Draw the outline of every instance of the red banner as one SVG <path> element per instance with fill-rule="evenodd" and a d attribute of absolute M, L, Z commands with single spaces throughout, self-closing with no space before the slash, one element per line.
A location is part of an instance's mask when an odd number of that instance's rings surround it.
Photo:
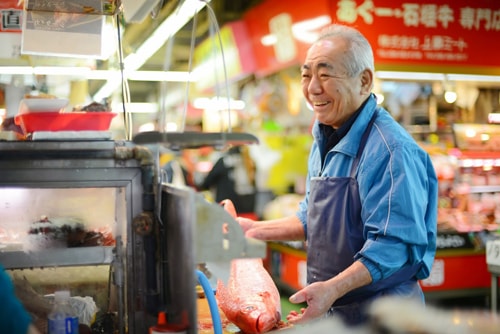
<path fill-rule="evenodd" d="M 203 73 L 200 77 L 196 84 L 197 88 L 202 91 L 207 89 L 214 88 L 216 84 L 223 85 L 226 75 L 229 82 L 233 82 L 251 74 L 255 71 L 255 60 L 246 25 L 243 21 L 234 21 L 225 25 L 220 30 L 220 35 L 212 38 L 207 38 L 196 47 L 194 54 L 194 60 L 198 70 Z M 224 54 L 222 54 L 219 42 L 219 38 L 221 42 Z"/>
<path fill-rule="evenodd" d="M 257 75 L 265 75 L 302 62 L 308 47 L 321 28 L 333 22 L 343 23 L 356 27 L 368 38 L 374 50 L 376 70 L 423 71 L 453 73 L 494 74 L 500 73 L 500 48 L 497 44 L 500 39 L 500 0 L 422 0 L 409 2 L 389 0 L 316 0 L 313 7 L 309 1 L 295 1 L 267 0 L 247 12 L 244 17 L 250 33 L 258 67 Z"/>
<path fill-rule="evenodd" d="M 316 0 L 313 5 L 308 1 L 297 1 L 267 0 L 245 13 L 244 18 L 251 38 L 257 65 L 256 76 L 264 76 L 302 62 L 305 57 L 307 49 L 314 38 L 313 34 L 316 29 L 330 22 L 329 11 L 329 5 L 327 0 Z"/>
<path fill-rule="evenodd" d="M 500 0 L 424 0 L 404 2 L 396 2 L 392 0 L 341 0 L 331 2 L 331 16 L 334 21 L 348 24 L 354 26 L 364 33 L 372 45 L 377 69 L 404 69 L 412 71 L 418 69 L 442 72 L 449 68 L 455 72 L 468 73 L 478 73 L 491 74 L 492 67 L 500 67 L 500 47 L 497 43 L 500 39 Z"/>

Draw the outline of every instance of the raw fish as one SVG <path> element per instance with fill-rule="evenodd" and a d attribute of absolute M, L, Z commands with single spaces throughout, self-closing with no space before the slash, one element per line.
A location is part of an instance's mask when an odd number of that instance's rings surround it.
<path fill-rule="evenodd" d="M 228 320 L 238 327 L 242 332 L 247 334 L 262 333 L 269 331 L 279 326 L 281 319 L 281 308 L 280 295 L 277 287 L 267 270 L 264 268 L 262 259 L 258 258 L 254 259 L 232 259 L 231 264 L 230 274 L 226 287 L 221 280 L 218 280 L 216 296 L 219 306 L 226 316 Z M 221 203 L 228 212 L 234 217 L 236 217 L 236 212 L 234 206 L 230 200 L 226 200 Z"/>

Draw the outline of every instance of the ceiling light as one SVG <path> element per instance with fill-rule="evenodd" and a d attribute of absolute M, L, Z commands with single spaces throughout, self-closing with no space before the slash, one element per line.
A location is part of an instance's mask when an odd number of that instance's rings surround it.
<path fill-rule="evenodd" d="M 243 110 L 245 107 L 245 102 L 241 100 L 228 99 L 226 98 L 214 97 L 212 98 L 196 98 L 193 102 L 193 107 L 199 109 L 222 110 L 229 110 L 227 109 L 236 110 Z"/>
<path fill-rule="evenodd" d="M 192 82 L 196 81 L 195 76 L 191 73 L 187 72 L 175 71 L 125 71 L 125 75 L 127 79 L 131 80 L 140 81 L 148 81 L 181 82 Z"/>
<path fill-rule="evenodd" d="M 0 74 L 15 75 L 33 75 L 33 67 L 23 66 L 0 66 Z"/>
<path fill-rule="evenodd" d="M 500 80 L 500 76 L 488 75 L 478 75 L 458 74 L 447 74 L 447 79 L 450 81 L 469 81 L 490 82 L 499 82 Z"/>
<path fill-rule="evenodd" d="M 500 82 L 500 76 L 488 75 L 453 74 L 436 73 L 424 72 L 411 72 L 389 71 L 376 71 L 375 74 L 376 78 L 380 79 L 389 80 L 410 80 L 433 81 L 458 81 L 481 82 Z"/>
<path fill-rule="evenodd" d="M 445 91 L 444 96 L 445 101 L 450 104 L 455 102 L 457 99 L 457 93 L 454 91 Z"/>
<path fill-rule="evenodd" d="M 168 39 L 173 36 L 196 15 L 199 11 L 205 7 L 210 0 L 200 1 L 202 0 L 184 0 L 172 15 L 167 17 L 149 37 L 135 52 L 124 59 L 124 69 L 127 71 L 134 71 L 138 69 L 165 44 Z M 106 83 L 93 97 L 94 100 L 99 101 L 110 96 L 120 85 L 121 81 L 111 80 Z"/>
<path fill-rule="evenodd" d="M 128 112 L 135 113 L 155 113 L 158 111 L 158 107 L 156 103 L 140 102 L 133 102 L 129 103 L 125 103 L 125 107 Z M 123 107 L 121 103 L 112 103 L 111 109 L 119 111 Z"/>
<path fill-rule="evenodd" d="M 477 134 L 475 130 L 473 129 L 466 129 L 465 132 L 465 136 L 469 138 L 474 138 L 476 135 Z"/>
<path fill-rule="evenodd" d="M 120 80 L 121 74 L 119 70 L 94 70 L 88 67 L 45 66 L 38 66 L 34 67 L 26 66 L 0 66 L 0 74 L 13 75 L 31 75 L 69 76 L 92 80 L 105 80 L 116 79 Z M 176 71 L 125 71 L 124 74 L 128 80 L 141 81 L 153 81 L 176 82 L 195 82 L 196 78 L 194 74 L 188 72 Z"/>
<path fill-rule="evenodd" d="M 483 133 L 480 135 L 481 141 L 488 141 L 490 139 L 490 135 L 486 133 Z"/>
<path fill-rule="evenodd" d="M 52 66 L 38 66 L 33 68 L 33 75 L 49 75 L 80 76 L 85 77 L 86 74 L 92 70 L 87 67 L 72 67 Z"/>
<path fill-rule="evenodd" d="M 500 113 L 489 113 L 488 116 L 488 122 L 491 123 L 500 123 Z"/>
<path fill-rule="evenodd" d="M 445 75 L 441 73 L 437 73 L 415 72 L 408 72 L 386 71 L 375 71 L 375 75 L 378 79 L 391 80 L 389 79 L 396 80 L 415 80 L 442 81 L 445 79 Z"/>

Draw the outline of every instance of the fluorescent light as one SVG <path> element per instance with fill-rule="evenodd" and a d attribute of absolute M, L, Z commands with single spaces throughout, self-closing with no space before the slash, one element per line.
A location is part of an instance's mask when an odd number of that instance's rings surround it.
<path fill-rule="evenodd" d="M 447 79 L 450 81 L 470 81 L 489 82 L 500 82 L 500 76 L 479 75 L 454 74 L 447 74 Z"/>
<path fill-rule="evenodd" d="M 155 129 L 155 124 L 152 122 L 148 122 L 143 124 L 139 127 L 138 132 L 143 132 L 154 131 Z"/>
<path fill-rule="evenodd" d="M 165 44 L 168 39 L 174 35 L 188 22 L 193 18 L 196 13 L 205 7 L 210 0 L 200 1 L 202 0 L 184 0 L 172 15 L 166 18 L 149 37 L 134 53 L 127 56 L 124 60 L 124 67 L 126 71 L 134 71 L 138 69 L 153 55 Z M 97 101 L 110 96 L 121 83 L 113 80 L 107 82 L 92 98 Z"/>
<path fill-rule="evenodd" d="M 94 96 L 94 100 L 99 101 L 108 97 L 120 86 L 122 80 L 120 71 L 116 70 L 93 70 L 87 67 L 41 66 L 34 67 L 28 66 L 0 66 L 0 75 L 23 75 L 32 77 L 35 75 L 63 76 L 76 77 L 89 80 L 105 80 L 106 82 Z M 124 71 L 125 78 L 128 80 L 139 81 L 154 81 L 177 82 L 195 82 L 196 78 L 194 74 L 188 72 L 174 71 Z"/>
<path fill-rule="evenodd" d="M 107 98 L 120 86 L 121 82 L 122 82 L 121 77 L 114 77 L 109 79 L 106 82 L 93 97 L 94 102 L 95 101 L 100 101 Z"/>
<path fill-rule="evenodd" d="M 207 2 L 198 0 L 185 0 L 181 5 L 181 7 L 163 21 L 144 43 L 137 49 L 135 53 L 126 57 L 124 61 L 125 69 L 132 70 L 138 69 L 140 67 L 165 44 L 166 41 L 176 33 L 188 22 L 192 19 L 197 12 L 205 7 Z"/>
<path fill-rule="evenodd" d="M 444 96 L 445 101 L 450 104 L 455 102 L 457 99 L 457 93 L 454 91 L 445 91 Z"/>
<path fill-rule="evenodd" d="M 411 72 L 389 71 L 376 71 L 375 75 L 378 79 L 391 80 L 410 80 L 433 81 L 459 81 L 482 82 L 500 82 L 500 76 L 458 74 L 431 73 L 427 72 Z"/>
<path fill-rule="evenodd" d="M 113 80 L 120 80 L 121 74 L 118 70 L 93 70 L 91 71 L 90 71 L 85 74 L 85 78 L 91 80 L 108 80 L 113 77 Z"/>
<path fill-rule="evenodd" d="M 178 125 L 174 122 L 167 122 L 165 130 L 167 132 L 173 132 L 178 131 Z"/>
<path fill-rule="evenodd" d="M 440 73 L 413 72 L 407 72 L 385 71 L 376 71 L 375 76 L 379 79 L 383 79 L 388 80 L 386 79 L 401 80 L 419 80 L 428 81 L 426 80 L 433 81 L 443 81 L 446 79 L 444 74 Z"/>
<path fill-rule="evenodd" d="M 481 140 L 484 141 L 488 141 L 490 139 L 490 135 L 486 133 L 482 133 L 480 136 Z"/>
<path fill-rule="evenodd" d="M 488 116 L 488 122 L 491 123 L 500 123 L 500 113 L 489 113 Z"/>
<path fill-rule="evenodd" d="M 157 81 L 180 82 L 191 82 L 196 81 L 196 77 L 191 73 L 187 72 L 175 71 L 125 71 L 125 75 L 127 79 L 131 80 L 142 81 Z"/>
<path fill-rule="evenodd" d="M 245 107 L 245 102 L 241 100 L 230 99 L 218 97 L 214 97 L 212 98 L 196 98 L 193 102 L 193 107 L 199 109 L 222 110 L 229 110 L 227 109 L 236 110 L 243 110 Z"/>
<path fill-rule="evenodd" d="M 72 67 L 52 66 L 38 66 L 33 68 L 33 74 L 38 75 L 53 75 L 76 76 L 80 76 L 85 77 L 86 74 L 92 70 L 87 67 Z"/>
<path fill-rule="evenodd" d="M 120 71 L 116 70 L 93 70 L 87 67 L 44 66 L 33 67 L 27 66 L 0 66 L 0 74 L 19 75 L 43 75 L 66 76 L 73 76 L 80 77 L 84 79 L 95 80 L 107 80 L 111 78 L 119 78 L 121 75 Z M 196 77 L 192 73 L 179 71 L 124 71 L 125 77 L 130 80 L 141 81 L 154 81 L 177 82 L 189 82 L 196 81 Z"/>
<path fill-rule="evenodd" d="M 131 103 L 125 103 L 125 107 L 128 112 L 135 113 L 156 113 L 158 110 L 158 106 L 156 103 L 140 102 L 135 102 Z M 123 109 L 123 107 L 122 103 L 113 103 L 111 109 L 119 111 Z"/>
<path fill-rule="evenodd" d="M 33 67 L 25 66 L 0 66 L 0 74 L 17 75 L 32 75 L 34 74 L 33 69 Z"/>
<path fill-rule="evenodd" d="M 139 68 L 165 44 L 167 40 L 180 30 L 185 24 L 191 20 L 198 11 L 204 8 L 209 1 L 193 0 L 185 0 L 176 11 L 164 20 L 142 45 L 132 54 L 131 54 L 124 59 L 125 69 L 131 70 L 135 70 Z"/>

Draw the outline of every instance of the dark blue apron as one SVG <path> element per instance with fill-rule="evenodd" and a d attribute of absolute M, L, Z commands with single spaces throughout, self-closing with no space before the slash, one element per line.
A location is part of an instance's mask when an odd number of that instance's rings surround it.
<path fill-rule="evenodd" d="M 315 282 L 328 280 L 343 271 L 353 263 L 355 254 L 359 252 L 365 243 L 365 237 L 363 233 L 363 223 L 361 219 L 361 203 L 359 193 L 358 184 L 355 177 L 360 158 L 378 112 L 376 110 L 363 134 L 356 157 L 351 168 L 351 175 L 347 177 L 319 177 L 311 179 L 308 210 L 307 231 L 307 278 L 308 284 Z M 419 285 L 414 277 L 420 266 L 408 266 L 387 278 L 352 291 L 336 301 L 329 310 L 328 315 L 336 314 L 342 317 L 347 324 L 355 325 L 362 323 L 368 318 L 364 310 L 375 297 L 388 294 L 395 294 L 409 296 L 414 296 L 423 300 L 423 295 Z"/>

